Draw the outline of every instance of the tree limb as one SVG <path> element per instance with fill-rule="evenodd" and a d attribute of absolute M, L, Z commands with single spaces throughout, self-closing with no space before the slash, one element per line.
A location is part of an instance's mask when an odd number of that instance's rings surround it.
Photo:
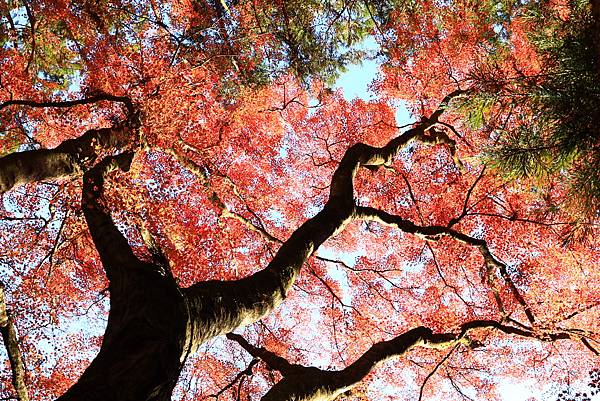
<path fill-rule="evenodd" d="M 88 130 L 80 137 L 64 141 L 57 147 L 53 149 L 42 149 L 12 153 L 0 158 L 0 194 L 8 191 L 18 185 L 48 179 L 66 177 L 91 167 L 99 155 L 99 149 L 117 148 L 121 149 L 135 141 L 135 132 L 140 125 L 139 116 L 135 111 L 132 101 L 128 97 L 105 94 L 99 94 L 82 99 L 65 101 L 47 101 L 11 100 L 0 103 L 0 110 L 9 106 L 18 105 L 39 108 L 65 108 L 105 101 L 111 101 L 123 103 L 127 110 L 127 117 L 126 121 L 108 128 L 104 128 Z"/>
<path fill-rule="evenodd" d="M 28 401 L 29 399 L 27 388 L 25 381 L 26 377 L 25 369 L 19 347 L 19 343 L 15 327 L 11 317 L 7 311 L 4 293 L 4 284 L 0 281 L 0 333 L 7 351 L 12 373 L 12 381 L 17 397 L 17 401 Z"/>
<path fill-rule="evenodd" d="M 354 362 L 342 370 L 336 371 L 329 371 L 316 368 L 290 364 L 287 360 L 261 347 L 256 347 L 250 344 L 240 335 L 231 333 L 227 334 L 227 338 L 237 342 L 254 357 L 263 360 L 269 366 L 282 372 L 283 378 L 277 383 L 263 396 L 262 401 L 333 401 L 341 394 L 351 389 L 366 377 L 374 368 L 388 359 L 402 356 L 415 347 L 421 347 L 437 349 L 453 348 L 438 364 L 434 370 L 429 375 L 421 387 L 419 400 L 421 398 L 424 386 L 428 379 L 451 354 L 458 346 L 463 345 L 470 348 L 477 348 L 483 346 L 479 342 L 472 340 L 468 337 L 469 332 L 484 329 L 493 329 L 508 334 L 550 342 L 567 339 L 575 340 L 577 337 L 564 332 L 552 332 L 541 334 L 532 330 L 511 326 L 492 320 L 473 320 L 461 325 L 457 331 L 445 333 L 433 333 L 431 329 L 421 326 L 407 331 L 390 340 L 378 342 L 372 346 Z M 287 369 L 290 365 L 294 369 Z"/>
<path fill-rule="evenodd" d="M 128 123 L 112 127 L 88 130 L 81 137 L 67 140 L 54 149 L 42 149 L 12 153 L 0 158 L 0 194 L 8 191 L 18 185 L 48 179 L 67 177 L 91 166 L 98 156 L 98 148 L 106 149 L 113 148 L 122 148 L 133 142 L 132 128 Z"/>
<path fill-rule="evenodd" d="M 110 215 L 104 208 L 100 201 L 103 190 L 105 175 L 114 169 L 119 168 L 124 171 L 128 171 L 133 157 L 132 152 L 104 159 L 84 174 L 83 179 L 82 198 L 81 202 L 84 215 L 93 240 L 107 274 L 109 281 L 113 281 L 114 276 L 123 269 L 142 263 L 134 254 L 127 240 L 114 224 Z"/>
<path fill-rule="evenodd" d="M 393 215 L 381 210 L 370 207 L 364 207 L 360 206 L 356 208 L 356 213 L 358 218 L 379 222 L 379 223 L 397 228 L 405 232 L 414 234 L 419 236 L 426 240 L 433 241 L 439 240 L 442 236 L 447 236 L 466 244 L 476 247 L 483 257 L 487 268 L 487 278 L 492 287 L 492 290 L 501 313 L 506 315 L 499 293 L 494 283 L 494 274 L 497 269 L 500 274 L 509 287 L 515 298 L 523 308 L 528 319 L 531 323 L 535 323 L 535 318 L 531 309 L 512 280 L 507 270 L 506 265 L 496 258 L 491 252 L 486 241 L 482 239 L 475 238 L 445 226 L 419 226 L 399 216 Z"/>
<path fill-rule="evenodd" d="M 209 281 L 197 283 L 190 287 L 182 290 L 188 303 L 192 319 L 193 349 L 211 337 L 230 332 L 236 328 L 258 321 L 280 305 L 291 287 L 305 262 L 321 244 L 342 230 L 349 222 L 358 217 L 354 200 L 353 180 L 357 171 L 361 166 L 374 169 L 391 164 L 394 157 L 403 147 L 412 141 L 421 139 L 427 143 L 432 143 L 432 137 L 426 134 L 426 130 L 433 126 L 441 114 L 439 109 L 428 119 L 390 141 L 387 145 L 380 148 L 358 143 L 352 146 L 347 150 L 332 177 L 329 200 L 317 215 L 303 223 L 281 246 L 271 262 L 262 270 L 242 279 L 233 281 Z M 446 97 L 440 107 L 446 107 L 452 97 L 464 92 L 460 91 Z"/>
<path fill-rule="evenodd" d="M 235 341 L 252 356 L 261 360 L 270 368 L 278 371 L 285 375 L 293 374 L 299 372 L 294 368 L 298 365 L 291 364 L 285 359 L 262 347 L 256 347 L 252 345 L 241 335 L 232 332 L 225 335 L 230 340 Z"/>
<path fill-rule="evenodd" d="M 10 106 L 17 105 L 35 108 L 70 108 L 79 105 L 83 105 L 95 103 L 102 101 L 111 101 L 123 103 L 126 107 L 129 116 L 134 113 L 134 107 L 130 98 L 125 96 L 118 96 L 102 93 L 88 97 L 74 100 L 56 101 L 34 101 L 30 100 L 14 99 L 0 103 L 0 110 Z"/>

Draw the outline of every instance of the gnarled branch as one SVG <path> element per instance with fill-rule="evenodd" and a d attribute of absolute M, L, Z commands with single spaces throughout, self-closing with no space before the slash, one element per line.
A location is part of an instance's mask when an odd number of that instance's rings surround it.
<path fill-rule="evenodd" d="M 562 331 L 550 332 L 541 334 L 533 330 L 508 325 L 492 320 L 474 320 L 463 324 L 455 332 L 441 333 L 433 333 L 431 329 L 421 326 L 407 331 L 390 340 L 378 342 L 372 346 L 354 362 L 343 369 L 338 371 L 331 371 L 289 363 L 287 360 L 262 347 L 256 347 L 250 344 L 240 335 L 231 333 L 227 334 L 228 339 L 235 341 L 254 357 L 263 360 L 270 368 L 279 370 L 284 377 L 277 383 L 262 397 L 260 401 L 333 401 L 339 395 L 351 389 L 361 381 L 378 365 L 389 359 L 403 356 L 414 347 L 423 347 L 437 349 L 446 349 L 463 345 L 470 348 L 477 348 L 484 345 L 469 338 L 468 334 L 472 331 L 484 329 L 493 329 L 506 334 L 519 336 L 549 342 L 568 339 L 577 340 L 577 336 Z M 443 358 L 442 362 L 449 357 L 450 353 Z"/>
<path fill-rule="evenodd" d="M 66 177 L 91 167 L 99 155 L 97 150 L 115 148 L 122 149 L 135 141 L 134 131 L 139 127 L 139 116 L 135 113 L 130 98 L 107 95 L 99 95 L 79 100 L 39 102 L 22 100 L 11 100 L 0 104 L 0 109 L 13 105 L 24 105 L 32 107 L 71 107 L 76 105 L 93 103 L 104 100 L 116 101 L 125 103 L 128 111 L 127 121 L 112 127 L 88 130 L 80 137 L 64 141 L 57 147 L 53 149 L 40 149 L 13 153 L 0 158 L 0 194 L 8 191 L 18 185 L 48 179 Z"/>

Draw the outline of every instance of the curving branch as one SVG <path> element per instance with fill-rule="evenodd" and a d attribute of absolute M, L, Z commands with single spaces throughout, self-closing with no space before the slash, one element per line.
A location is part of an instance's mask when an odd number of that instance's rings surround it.
<path fill-rule="evenodd" d="M 413 348 L 418 347 L 432 348 L 440 350 L 457 347 L 461 345 L 471 348 L 479 348 L 484 345 L 469 338 L 468 334 L 473 331 L 484 329 L 492 329 L 507 334 L 549 342 L 560 340 L 578 340 L 577 336 L 560 331 L 541 334 L 533 330 L 511 326 L 492 320 L 474 320 L 461 325 L 456 332 L 442 333 L 433 333 L 431 329 L 421 326 L 407 331 L 390 340 L 378 342 L 372 346 L 354 362 L 340 371 L 331 371 L 289 363 L 287 360 L 264 348 L 251 345 L 240 334 L 228 333 L 227 338 L 236 342 L 252 356 L 263 361 L 271 369 L 278 370 L 284 377 L 261 398 L 261 401 L 333 401 L 341 394 L 350 390 L 359 383 L 376 367 L 387 360 L 403 356 Z M 438 366 L 450 356 L 449 352 Z"/>
<path fill-rule="evenodd" d="M 137 265 L 142 262 L 135 256 L 126 239 L 114 224 L 109 214 L 101 203 L 101 197 L 103 190 L 105 175 L 116 169 L 128 171 L 134 155 L 130 152 L 113 157 L 107 157 L 83 175 L 83 184 L 81 204 L 84 215 L 93 240 L 100 257 L 108 278 L 112 282 L 116 275 L 123 275 L 122 269 L 127 266 Z"/>
<path fill-rule="evenodd" d="M 39 102 L 23 100 L 12 100 L 0 104 L 0 109 L 13 105 L 23 105 L 31 107 L 71 107 L 76 105 L 89 104 L 105 100 L 125 103 L 128 112 L 128 116 L 126 121 L 111 127 L 88 130 L 80 137 L 64 141 L 57 147 L 53 149 L 40 149 L 13 153 L 0 158 L 0 194 L 8 191 L 18 185 L 43 180 L 67 177 L 90 168 L 99 156 L 99 151 L 113 148 L 122 149 L 135 141 L 135 132 L 139 126 L 139 116 L 135 112 L 130 98 L 102 94 L 79 100 L 53 102 Z"/>
<path fill-rule="evenodd" d="M 504 308 L 495 280 L 496 271 L 499 271 L 502 277 L 509 287 L 514 297 L 523 308 L 528 319 L 532 325 L 535 321 L 535 317 L 530 307 L 512 280 L 507 270 L 507 266 L 492 254 L 485 240 L 470 236 L 445 226 L 419 226 L 408 220 L 403 218 L 372 207 L 356 207 L 356 213 L 359 218 L 378 222 L 385 225 L 397 228 L 405 232 L 417 235 L 429 241 L 436 241 L 445 235 L 461 242 L 476 247 L 484 259 L 487 268 L 486 277 L 490 285 L 499 309 L 504 316 L 508 316 Z"/>
<path fill-rule="evenodd" d="M 79 173 L 85 168 L 91 165 L 97 157 L 97 146 L 104 149 L 113 148 L 121 148 L 131 142 L 130 128 L 126 126 L 118 126 L 114 127 L 89 130 L 79 138 L 67 140 L 54 149 L 42 149 L 13 153 L 0 158 L 0 193 L 6 192 L 18 185 L 50 179 L 67 177 Z"/>
<path fill-rule="evenodd" d="M 363 166 L 374 170 L 385 165 L 389 165 L 402 148 L 414 140 L 421 140 L 426 143 L 440 143 L 442 136 L 429 132 L 452 98 L 464 92 L 458 91 L 446 97 L 442 102 L 439 109 L 429 118 L 392 140 L 386 145 L 380 148 L 358 143 L 352 146 L 347 150 L 333 176 L 331 183 L 329 200 L 318 214 L 304 223 L 283 243 L 270 263 L 262 270 L 252 275 L 236 281 L 213 281 L 201 282 L 182 290 L 190 308 L 192 331 L 192 346 L 193 350 L 209 338 L 230 332 L 236 328 L 258 321 L 280 305 L 308 257 L 325 241 L 338 233 L 352 220 L 360 217 L 357 212 L 353 196 L 353 181 L 358 169 Z"/>
<path fill-rule="evenodd" d="M 251 355 L 256 359 L 262 360 L 271 369 L 278 371 L 284 375 L 297 374 L 301 372 L 303 366 L 289 363 L 286 359 L 277 355 L 263 347 L 256 347 L 247 342 L 247 340 L 241 335 L 232 332 L 226 334 L 226 337 L 231 340 L 235 341 Z"/>
<path fill-rule="evenodd" d="M 353 363 L 340 371 L 331 371 L 289 363 L 287 360 L 262 347 L 256 347 L 250 344 L 240 335 L 233 333 L 228 333 L 227 338 L 236 342 L 252 356 L 261 360 L 271 369 L 278 370 L 284 377 L 261 398 L 261 401 L 333 401 L 341 394 L 350 390 L 361 381 L 378 365 L 391 358 L 402 356 L 414 347 L 419 346 L 439 349 L 443 349 L 461 344 L 472 346 L 478 345 L 466 337 L 466 332 L 435 334 L 428 328 L 422 326 L 410 330 L 390 340 L 376 343 Z"/>

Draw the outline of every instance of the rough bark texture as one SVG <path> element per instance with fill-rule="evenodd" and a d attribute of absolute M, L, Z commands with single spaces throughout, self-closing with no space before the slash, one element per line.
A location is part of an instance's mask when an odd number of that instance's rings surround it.
<path fill-rule="evenodd" d="M 75 385 L 60 397 L 59 401 L 74 400 L 168 400 L 186 357 L 208 339 L 261 319 L 282 302 L 307 258 L 325 241 L 341 230 L 352 219 L 359 218 L 353 197 L 353 180 L 359 167 L 363 166 L 373 169 L 390 164 L 397 153 L 407 144 L 416 139 L 429 143 L 440 143 L 448 140 L 434 131 L 427 132 L 437 121 L 450 99 L 463 92 L 458 91 L 448 96 L 433 116 L 379 148 L 358 143 L 347 150 L 332 178 L 330 196 L 323 210 L 300 226 L 281 246 L 274 258 L 263 270 L 240 280 L 226 282 L 216 281 L 201 282 L 185 289 L 178 288 L 166 264 L 149 264 L 137 258 L 103 206 L 101 200 L 105 175 L 116 168 L 127 170 L 133 156 L 129 154 L 107 157 L 85 173 L 83 179 L 82 206 L 89 229 L 109 280 L 110 308 L 108 323 L 100 352 Z M 125 126 L 87 132 L 83 137 L 62 144 L 55 150 L 23 152 L 0 159 L 0 181 L 4 191 L 20 183 L 72 174 L 83 161 L 94 161 L 97 156 L 93 151 L 94 143 L 118 148 L 126 145 L 130 129 Z M 28 160 L 38 157 L 37 165 L 29 164 Z M 56 159 L 61 161 L 56 163 L 44 162 Z"/>
<path fill-rule="evenodd" d="M 97 157 L 96 148 L 106 149 L 123 147 L 130 142 L 130 130 L 124 125 L 111 128 L 105 128 L 94 130 L 90 130 L 80 137 L 65 141 L 55 149 L 42 149 L 13 153 L 0 158 L 0 193 L 3 193 L 18 185 L 43 180 L 67 177 L 82 171 L 85 167 L 92 164 Z"/>
<path fill-rule="evenodd" d="M 12 318 L 8 312 L 6 305 L 4 294 L 4 286 L 0 282 L 0 333 L 7 351 L 12 373 L 12 381 L 18 401 L 29 401 L 27 387 L 25 381 L 25 367 L 21 355 L 16 330 Z"/>
<path fill-rule="evenodd" d="M 429 328 L 423 327 L 416 327 L 388 341 L 383 341 L 375 344 L 353 363 L 341 371 L 330 371 L 293 364 L 265 349 L 252 346 L 243 337 L 230 332 L 226 337 L 237 342 L 249 353 L 254 357 L 262 360 L 272 369 L 282 372 L 283 378 L 276 384 L 262 397 L 260 401 L 333 401 L 341 394 L 351 389 L 368 375 L 379 364 L 391 358 L 401 356 L 417 345 L 432 348 L 447 348 L 462 342 L 468 345 L 472 344 L 465 336 L 465 332 L 456 333 L 433 334 Z"/>
<path fill-rule="evenodd" d="M 116 227 L 100 203 L 105 174 L 117 167 L 127 170 L 133 154 L 123 154 L 116 157 L 106 158 L 84 174 L 82 202 L 83 211 L 93 239 L 100 256 L 109 281 L 110 301 L 110 313 L 100 352 L 75 385 L 58 400 L 169 400 L 181 368 L 186 348 L 185 326 L 188 316 L 183 296 L 165 265 L 155 265 L 143 262 L 134 255 L 126 240 Z"/>
<path fill-rule="evenodd" d="M 277 383 L 262 397 L 260 401 L 333 401 L 341 394 L 350 390 L 367 376 L 375 367 L 389 359 L 402 356 L 416 346 L 438 349 L 445 349 L 462 344 L 468 347 L 475 348 L 481 345 L 467 336 L 470 331 L 481 329 L 493 329 L 508 334 L 537 339 L 543 341 L 553 341 L 565 339 L 578 339 L 575 335 L 563 332 L 547 333 L 543 335 L 531 328 L 520 328 L 503 324 L 492 320 L 474 320 L 462 325 L 456 332 L 446 333 L 433 333 L 431 329 L 421 326 L 405 332 L 390 340 L 378 342 L 372 346 L 354 362 L 342 370 L 338 371 L 331 371 L 289 363 L 288 361 L 264 348 L 251 345 L 240 335 L 233 333 L 227 334 L 227 338 L 236 342 L 252 356 L 263 361 L 271 369 L 278 370 L 284 377 Z"/>

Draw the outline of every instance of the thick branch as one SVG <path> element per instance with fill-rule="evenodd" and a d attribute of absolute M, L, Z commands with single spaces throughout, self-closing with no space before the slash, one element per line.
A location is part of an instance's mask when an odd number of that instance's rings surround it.
<path fill-rule="evenodd" d="M 66 177 L 79 172 L 85 167 L 90 165 L 98 158 L 97 149 L 122 148 L 131 142 L 131 131 L 129 126 L 125 125 L 115 126 L 115 127 L 90 130 L 79 138 L 67 140 L 54 149 L 42 149 L 13 153 L 0 158 L 0 193 L 6 192 L 18 185 L 42 180 Z"/>
<path fill-rule="evenodd" d="M 95 129 L 86 131 L 81 137 L 67 140 L 54 149 L 43 149 L 12 153 L 0 159 L 0 194 L 10 190 L 17 185 L 47 179 L 66 177 L 90 167 L 97 158 L 99 149 L 122 148 L 133 141 L 133 132 L 139 125 L 139 117 L 135 112 L 130 98 L 105 94 L 100 94 L 86 98 L 68 101 L 53 101 L 41 102 L 26 100 L 10 100 L 0 104 L 0 110 L 7 107 L 17 105 L 39 108 L 65 108 L 105 101 L 111 101 L 123 103 L 127 110 L 127 122 L 108 128 Z"/>
<path fill-rule="evenodd" d="M 283 378 L 264 395 L 261 401 L 333 401 L 339 395 L 349 390 L 365 378 L 374 368 L 388 359 L 402 356 L 416 346 L 437 349 L 445 349 L 462 345 L 472 348 L 479 347 L 483 345 L 467 337 L 469 332 L 481 329 L 494 329 L 504 333 L 544 341 L 553 341 L 566 339 L 577 340 L 577 336 L 563 332 L 550 332 L 542 334 L 528 329 L 509 326 L 493 320 L 473 320 L 462 325 L 457 332 L 443 333 L 433 333 L 431 329 L 422 326 L 410 330 L 390 340 L 376 343 L 353 363 L 340 371 L 331 371 L 291 364 L 283 358 L 265 349 L 252 346 L 243 337 L 236 334 L 227 334 L 228 338 L 237 342 L 254 357 L 262 359 L 269 366 L 281 371 Z M 280 370 L 277 366 L 293 366 L 291 370 Z M 271 366 L 272 360 L 275 366 Z"/>
<path fill-rule="evenodd" d="M 123 96 L 117 96 L 106 94 L 100 94 L 81 99 L 62 101 L 42 101 L 20 100 L 19 99 L 11 100 L 0 103 L 0 111 L 4 108 L 16 105 L 38 108 L 67 108 L 79 105 L 83 105 L 95 103 L 102 101 L 111 101 L 123 103 L 126 106 L 129 116 L 134 112 L 133 104 L 130 98 Z"/>
<path fill-rule="evenodd" d="M 134 254 L 123 234 L 118 230 L 109 214 L 101 203 L 105 175 L 119 167 L 122 171 L 128 171 L 134 154 L 129 153 L 113 157 L 106 158 L 84 174 L 83 179 L 82 199 L 81 203 L 85 218 L 93 240 L 107 274 L 109 281 L 113 280 L 115 274 L 123 270 L 142 263 Z"/>
<path fill-rule="evenodd" d="M 383 341 L 375 344 L 353 363 L 341 371 L 327 371 L 312 367 L 291 364 L 284 359 L 265 349 L 252 346 L 243 337 L 233 334 L 228 334 L 228 338 L 236 341 L 253 356 L 262 359 L 267 365 L 281 371 L 284 377 L 263 396 L 262 401 L 333 401 L 336 397 L 350 389 L 366 377 L 369 372 L 379 364 L 390 358 L 401 356 L 415 346 L 419 346 L 442 349 L 461 343 L 472 344 L 463 334 L 433 334 L 431 330 L 425 327 L 418 327 L 400 335 L 390 341 Z M 284 370 L 277 368 L 284 366 Z"/>
<path fill-rule="evenodd" d="M 192 318 L 193 348 L 212 337 L 230 332 L 238 327 L 255 322 L 267 315 L 283 301 L 305 261 L 321 244 L 344 228 L 346 224 L 356 217 L 353 193 L 353 180 L 359 167 L 363 166 L 372 169 L 391 164 L 394 157 L 404 146 L 416 139 L 421 139 L 426 143 L 432 143 L 432 136 L 427 135 L 426 131 L 435 124 L 442 111 L 438 110 L 428 119 L 390 141 L 386 146 L 379 148 L 359 143 L 354 145 L 347 150 L 333 176 L 332 180 L 329 200 L 318 214 L 304 223 L 283 243 L 275 256 L 266 268 L 248 277 L 235 281 L 211 281 L 198 283 L 184 290 Z M 452 97 L 462 93 L 460 91 L 447 97 L 440 107 L 445 108 Z"/>
<path fill-rule="evenodd" d="M 25 367 L 21 356 L 17 334 L 11 317 L 8 313 L 6 306 L 4 294 L 4 288 L 3 283 L 0 283 L 0 333 L 7 351 L 12 373 L 12 381 L 17 397 L 17 401 L 29 401 L 27 388 L 25 382 Z"/>

